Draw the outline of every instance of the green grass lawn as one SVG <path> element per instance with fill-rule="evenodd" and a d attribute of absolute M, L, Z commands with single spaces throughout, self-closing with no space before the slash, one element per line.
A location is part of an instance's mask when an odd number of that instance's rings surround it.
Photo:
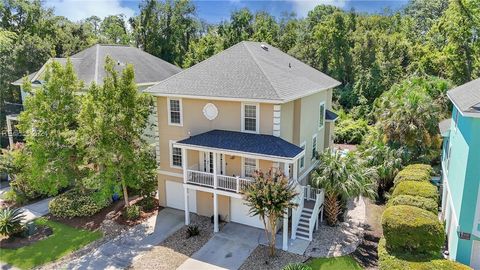
<path fill-rule="evenodd" d="M 341 256 L 343 257 L 325 258 L 319 258 L 313 259 L 305 263 L 309 266 L 314 270 L 361 270 L 362 268 L 352 257 L 348 256 Z"/>
<path fill-rule="evenodd" d="M 34 222 L 38 225 L 47 225 L 53 229 L 53 234 L 46 238 L 30 245 L 15 249 L 0 249 L 0 260 L 7 263 L 23 269 L 29 269 L 58 259 L 84 246 L 93 241 L 102 237 L 101 232 L 93 232 L 85 230 L 81 230 L 59 223 L 40 218 Z"/>

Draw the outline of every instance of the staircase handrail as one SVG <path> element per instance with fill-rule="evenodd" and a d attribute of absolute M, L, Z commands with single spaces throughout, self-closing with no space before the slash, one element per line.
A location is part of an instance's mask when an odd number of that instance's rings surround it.
<path fill-rule="evenodd" d="M 297 186 L 294 188 L 297 190 L 298 194 L 295 198 L 295 203 L 299 204 L 298 205 L 297 207 L 292 210 L 292 231 L 291 238 L 294 239 L 296 238 L 296 233 L 300 219 L 302 211 L 303 211 L 304 203 L 304 189 L 302 185 L 298 184 L 298 182 L 297 181 Z"/>
<path fill-rule="evenodd" d="M 319 212 L 320 214 L 320 208 L 323 204 L 324 200 L 324 190 L 322 189 L 319 191 L 321 192 L 316 194 L 316 198 L 314 207 L 312 212 L 312 216 L 310 217 L 309 226 L 309 239 L 311 242 L 312 238 L 313 231 L 316 221 L 317 223 Z"/>

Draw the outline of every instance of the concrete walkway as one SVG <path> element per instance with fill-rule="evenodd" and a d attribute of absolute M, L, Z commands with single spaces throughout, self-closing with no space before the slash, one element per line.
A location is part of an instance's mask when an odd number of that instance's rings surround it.
<path fill-rule="evenodd" d="M 187 259 L 178 269 L 184 270 L 223 269 L 238 269 L 258 245 L 261 241 L 264 230 L 248 226 L 230 222 L 225 225 L 222 230 L 214 235 L 200 250 L 193 254 L 191 258 Z"/>
<path fill-rule="evenodd" d="M 94 252 L 81 257 L 70 262 L 61 269 L 124 269 L 129 267 L 133 259 L 141 252 L 149 249 L 153 246 L 158 244 L 179 229 L 183 227 L 184 223 L 184 212 L 168 208 L 164 208 L 157 215 L 150 218 L 145 222 L 136 226 L 123 234 L 104 244 L 97 248 Z"/>
<path fill-rule="evenodd" d="M 45 215 L 49 213 L 48 205 L 49 203 L 53 198 L 48 198 L 43 200 L 42 200 L 35 203 L 31 204 L 21 207 L 23 209 L 26 216 L 26 221 L 30 221 L 37 218 Z"/>

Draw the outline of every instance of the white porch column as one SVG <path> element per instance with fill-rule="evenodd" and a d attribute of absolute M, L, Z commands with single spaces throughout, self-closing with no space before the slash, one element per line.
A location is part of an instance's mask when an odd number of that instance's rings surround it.
<path fill-rule="evenodd" d="M 287 211 L 283 217 L 283 232 L 282 241 L 283 239 L 282 248 L 285 251 L 289 250 L 288 249 L 288 209 Z"/>
<path fill-rule="evenodd" d="M 293 164 L 293 180 L 298 180 L 298 160 L 296 160 Z"/>
<path fill-rule="evenodd" d="M 218 222 L 219 224 L 218 215 L 218 199 L 216 191 L 214 191 L 214 198 L 213 196 L 214 202 L 214 231 L 215 233 L 219 231 L 219 229 Z"/>
<path fill-rule="evenodd" d="M 185 148 L 183 148 L 181 149 L 182 153 L 182 164 L 184 183 L 185 185 L 187 183 L 188 174 L 187 170 L 188 166 L 187 162 L 188 164 L 187 152 Z M 188 225 L 190 224 L 189 211 L 189 203 L 188 188 L 185 186 L 184 187 L 184 196 L 185 210 L 185 224 Z"/>
<path fill-rule="evenodd" d="M 213 155 L 213 172 L 214 188 L 216 189 L 218 187 L 217 172 L 217 153 L 214 152 Z"/>
<path fill-rule="evenodd" d="M 189 211 L 189 199 L 188 192 L 189 192 L 187 187 L 184 187 L 184 192 L 185 210 L 185 225 L 189 225 L 190 224 Z"/>
<path fill-rule="evenodd" d="M 284 174 L 287 179 L 290 177 L 289 164 L 290 163 L 285 162 L 284 165 Z"/>
<path fill-rule="evenodd" d="M 7 127 L 7 134 L 9 141 L 10 149 L 13 149 L 14 144 L 13 137 L 13 131 L 11 122 L 11 118 L 8 116 L 6 117 Z"/>

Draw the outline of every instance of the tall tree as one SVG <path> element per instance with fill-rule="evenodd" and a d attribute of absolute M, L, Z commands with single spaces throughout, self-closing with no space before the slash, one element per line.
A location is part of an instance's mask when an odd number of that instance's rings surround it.
<path fill-rule="evenodd" d="M 115 69 L 114 59 L 107 57 L 105 66 L 106 76 L 101 86 L 92 85 L 83 101 L 81 110 L 78 116 L 79 126 L 77 137 L 79 144 L 85 152 L 83 164 L 88 173 L 84 181 L 85 186 L 97 190 L 106 197 L 111 197 L 115 192 L 122 193 L 127 207 L 129 206 L 128 195 L 128 188 L 138 188 L 147 179 L 155 176 L 155 160 L 146 141 L 142 135 L 148 124 L 148 118 L 151 112 L 152 100 L 148 95 L 139 92 L 135 83 L 133 65 L 127 65 L 120 76 Z"/>
<path fill-rule="evenodd" d="M 62 189 L 67 187 L 78 180 L 77 160 L 78 154 L 77 148 L 72 139 L 77 127 L 76 117 L 79 111 L 79 103 L 76 95 L 82 89 L 82 84 L 77 78 L 70 61 L 67 61 L 65 68 L 59 62 L 53 62 L 46 68 L 45 79 L 40 88 L 33 88 L 29 82 L 25 82 L 23 87 L 29 94 L 24 103 L 25 109 L 19 116 L 19 126 L 27 141 L 28 159 L 27 177 L 31 186 L 41 194 L 55 195 Z"/>
<path fill-rule="evenodd" d="M 106 43 L 120 44 L 124 44 L 125 45 L 130 43 L 130 38 L 125 24 L 124 15 L 110 15 L 103 20 L 100 25 L 100 35 L 105 38 Z"/>

